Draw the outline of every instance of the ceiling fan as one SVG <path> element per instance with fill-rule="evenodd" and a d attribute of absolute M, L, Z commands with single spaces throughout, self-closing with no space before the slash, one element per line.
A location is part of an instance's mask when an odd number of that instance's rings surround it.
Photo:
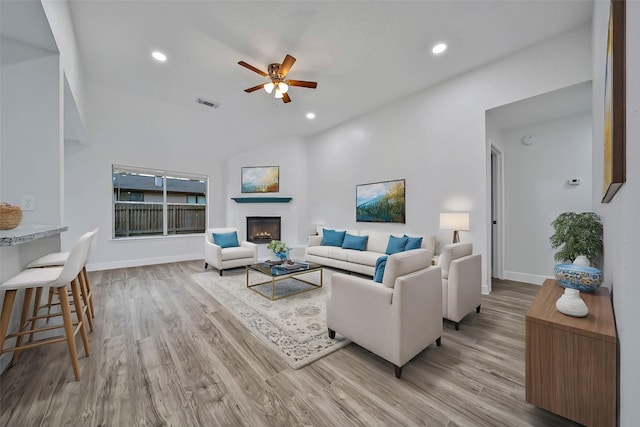
<path fill-rule="evenodd" d="M 274 93 L 274 99 L 282 99 L 285 104 L 291 102 L 288 92 L 289 86 L 295 86 L 315 89 L 317 86 L 317 82 L 294 80 L 285 80 L 290 69 L 297 59 L 287 54 L 281 64 L 273 63 L 268 66 L 268 74 L 243 61 L 238 62 L 238 64 L 270 80 L 270 81 L 244 90 L 248 93 L 264 88 L 267 93 Z"/>

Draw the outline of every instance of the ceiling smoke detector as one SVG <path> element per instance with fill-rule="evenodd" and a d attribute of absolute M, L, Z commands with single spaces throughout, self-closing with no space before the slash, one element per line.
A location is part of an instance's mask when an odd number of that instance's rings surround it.
<path fill-rule="evenodd" d="M 535 137 L 531 135 L 525 135 L 522 139 L 522 144 L 526 145 L 530 145 L 534 143 L 535 141 Z"/>
<path fill-rule="evenodd" d="M 220 104 L 213 101 L 202 98 L 198 98 L 196 101 L 200 104 L 213 108 L 217 108 L 221 105 Z"/>

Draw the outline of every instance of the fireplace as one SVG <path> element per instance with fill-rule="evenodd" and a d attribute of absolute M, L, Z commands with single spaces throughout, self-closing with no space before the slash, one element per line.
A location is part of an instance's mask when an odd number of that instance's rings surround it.
<path fill-rule="evenodd" d="M 247 217 L 247 241 L 255 243 L 268 243 L 274 240 L 280 240 L 281 232 L 281 217 Z"/>

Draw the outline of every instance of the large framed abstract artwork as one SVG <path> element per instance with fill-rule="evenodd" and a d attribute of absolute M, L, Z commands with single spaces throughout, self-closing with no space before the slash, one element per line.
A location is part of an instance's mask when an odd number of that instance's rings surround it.
<path fill-rule="evenodd" d="M 241 193 L 266 193 L 279 192 L 279 166 L 263 166 L 259 167 L 242 167 L 241 176 Z"/>
<path fill-rule="evenodd" d="M 382 222 L 405 223 L 405 179 L 358 185 L 356 187 L 356 222 Z"/>
<path fill-rule="evenodd" d="M 603 194 L 602 203 L 609 203 L 626 180 L 626 167 L 625 152 L 626 148 L 625 135 L 625 0 L 612 0 L 610 6 L 605 77 L 604 118 L 604 158 L 603 181 Z"/>

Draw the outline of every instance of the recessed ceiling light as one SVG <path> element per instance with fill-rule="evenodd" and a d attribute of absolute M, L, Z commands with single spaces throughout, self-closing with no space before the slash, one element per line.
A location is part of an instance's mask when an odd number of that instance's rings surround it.
<path fill-rule="evenodd" d="M 159 51 L 153 51 L 152 53 L 152 57 L 156 60 L 160 62 L 164 62 L 167 60 L 167 56 L 163 53 Z"/>
<path fill-rule="evenodd" d="M 314 119 L 315 117 L 315 113 L 311 112 L 310 112 L 306 114 L 306 117 L 309 119 Z"/>
<path fill-rule="evenodd" d="M 439 43 L 435 45 L 434 45 L 432 49 L 432 53 L 436 54 L 440 54 L 444 52 L 447 48 L 447 45 L 444 43 Z"/>

